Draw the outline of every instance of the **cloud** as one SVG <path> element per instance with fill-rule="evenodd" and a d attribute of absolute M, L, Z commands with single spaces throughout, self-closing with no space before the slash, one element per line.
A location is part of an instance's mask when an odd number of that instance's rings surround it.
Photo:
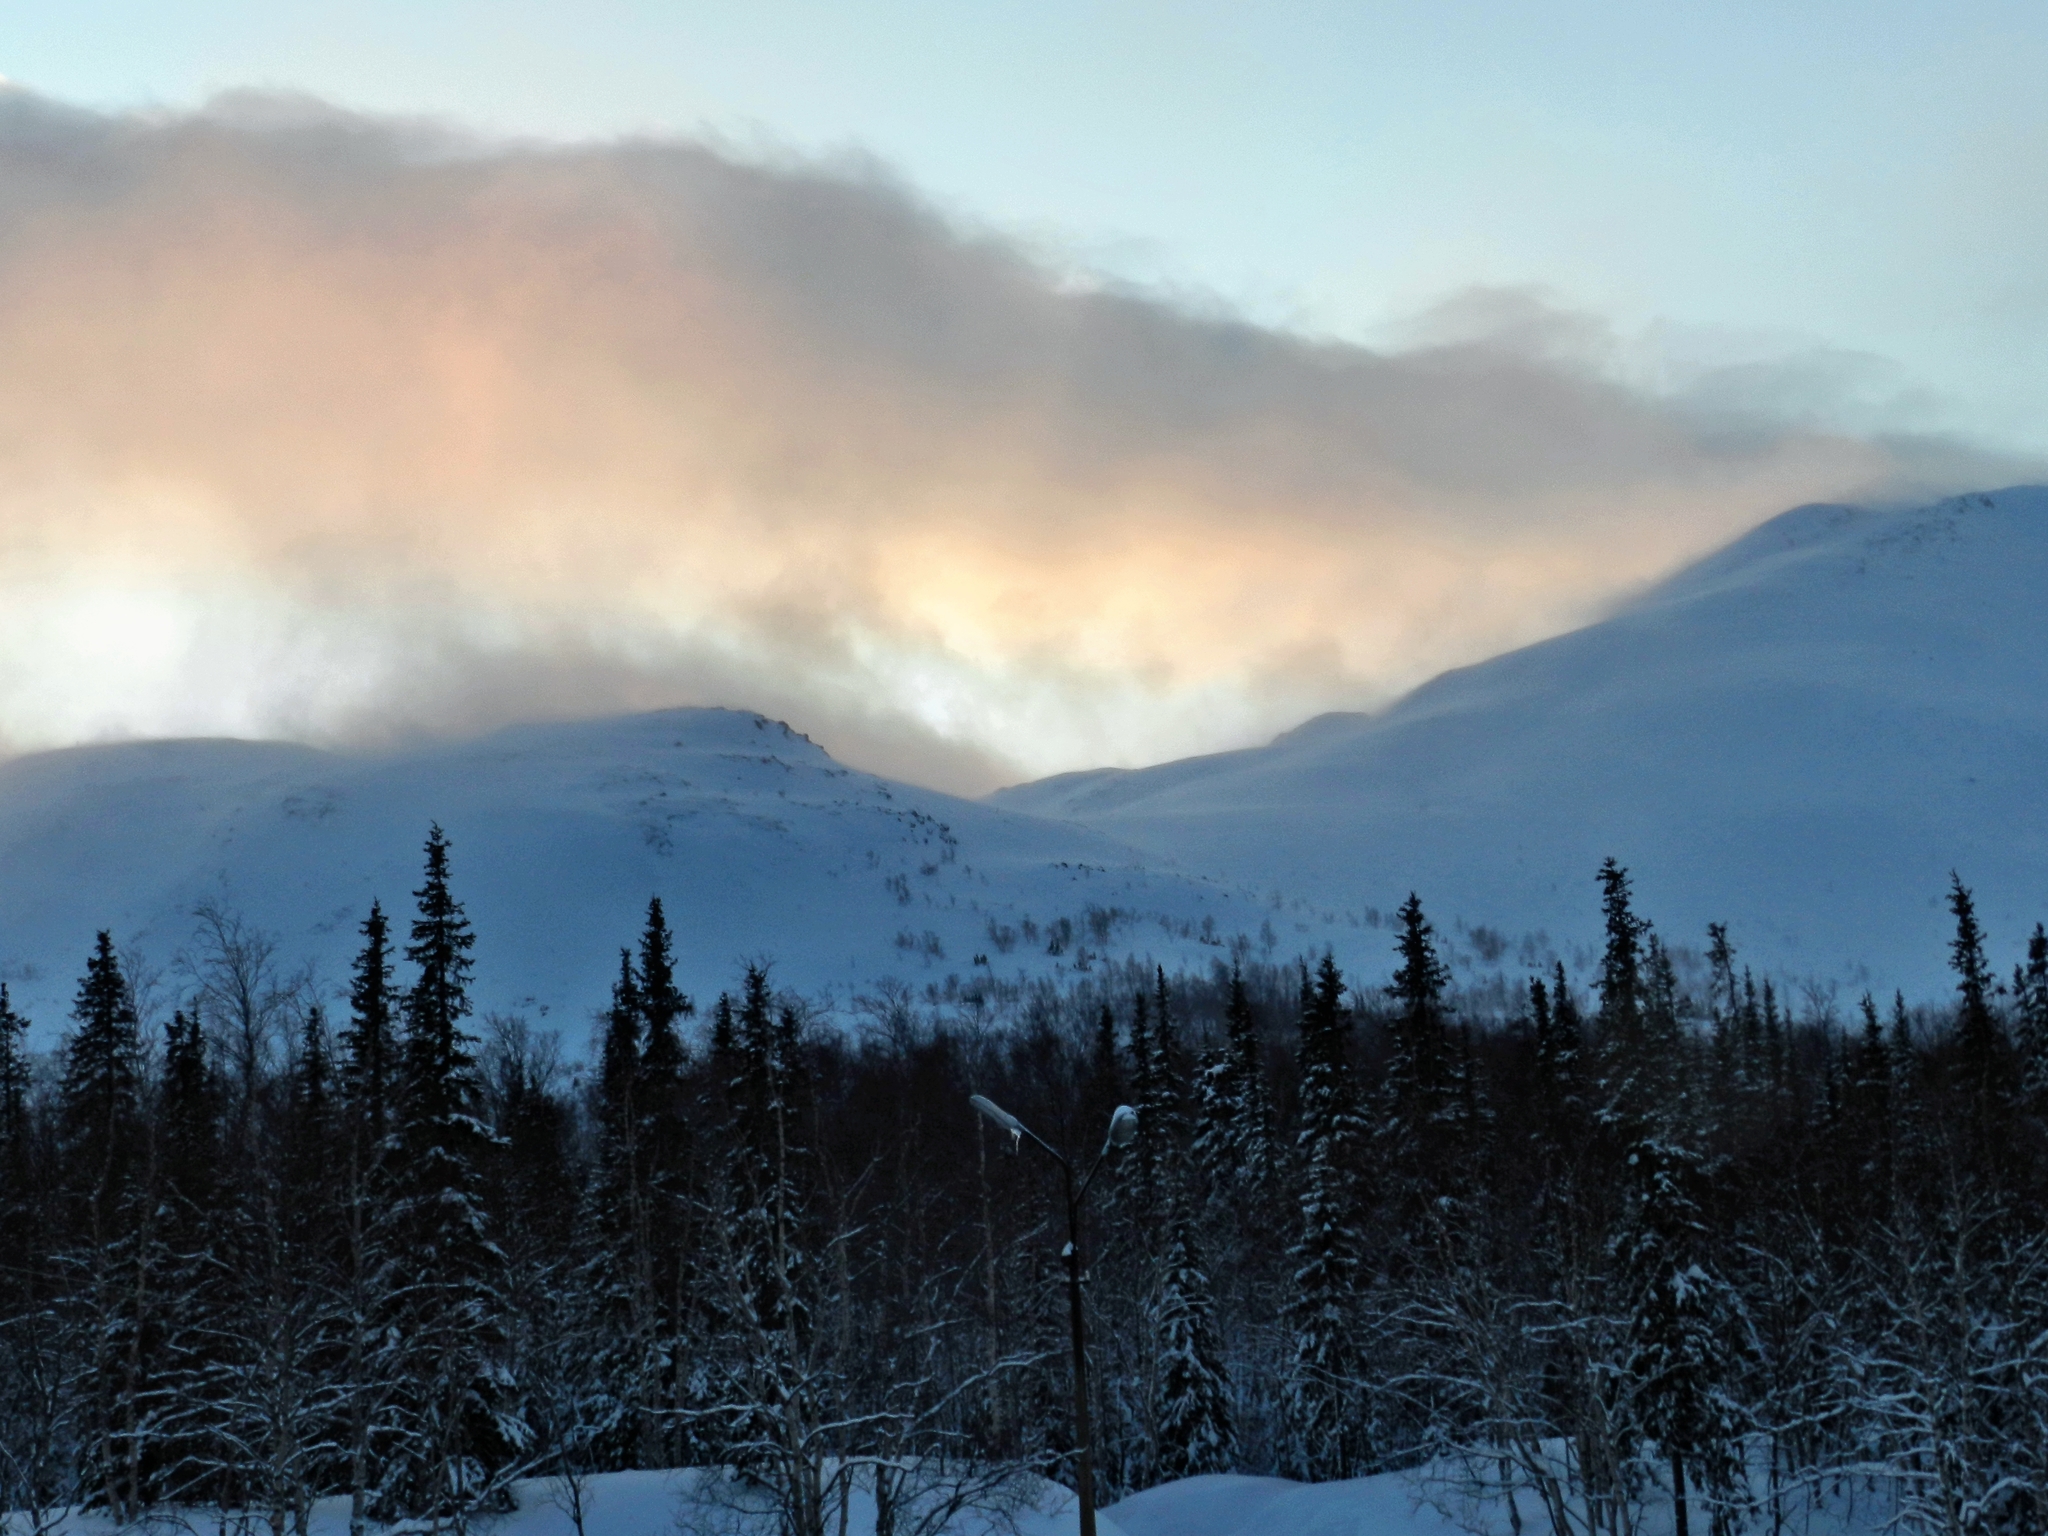
<path fill-rule="evenodd" d="M 367 743 L 518 718 L 683 702 L 746 704 L 782 713 L 855 761 L 960 789 L 1100 761 L 1133 762 L 1258 739 L 1317 709 L 1377 702 L 1441 669 L 1550 632 L 1788 503 L 1968 476 L 1984 461 L 1952 446 L 1854 436 L 1777 409 L 1778 374 L 1745 416 L 1739 374 L 1716 374 L 1708 408 L 1620 380 L 1603 327 L 1529 295 L 1470 294 L 1390 353 L 1278 333 L 1089 281 L 933 209 L 873 165 L 747 162 L 693 142 L 515 145 L 278 98 L 228 98 L 194 114 L 108 117 L 0 93 L 0 655 L 0 736 L 20 747 L 131 733 L 224 731 Z"/>

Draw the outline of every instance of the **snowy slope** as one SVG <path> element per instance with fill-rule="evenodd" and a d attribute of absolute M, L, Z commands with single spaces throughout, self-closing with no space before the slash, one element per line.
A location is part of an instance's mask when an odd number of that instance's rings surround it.
<path fill-rule="evenodd" d="M 853 772 L 783 724 L 726 710 L 675 710 L 608 720 L 515 728 L 469 743 L 373 758 L 272 743 L 176 741 L 71 749 L 0 763 L 0 971 L 42 1032 L 62 1017 L 96 927 L 109 927 L 176 983 L 174 957 L 191 942 L 193 907 L 212 900 L 277 936 L 284 961 L 316 963 L 328 984 L 340 982 L 371 898 L 406 922 L 428 823 L 438 819 L 453 842 L 454 884 L 477 929 L 476 972 L 480 1005 L 552 1014 L 579 1049 L 586 1016 L 605 1001 L 620 946 L 635 939 L 648 897 L 661 895 L 678 939 L 680 980 L 700 997 L 731 986 L 744 959 L 770 958 L 782 984 L 839 998 L 893 976 L 917 988 L 1066 973 L 1105 953 L 1204 963 L 1219 950 L 1201 939 L 1257 929 L 1262 915 L 1211 882 L 1142 869 L 1140 857 L 1101 835 Z M 1060 918 L 1073 934 L 1051 954 Z"/>
<path fill-rule="evenodd" d="M 1812 506 L 1782 515 L 1599 624 L 1436 679 L 1381 714 L 1323 716 L 1261 748 L 1134 771 L 1073 774 L 997 793 L 992 804 L 1070 819 L 1191 867 L 1281 891 L 1289 903 L 1283 945 L 1328 941 L 1383 974 L 1387 935 L 1374 929 L 1412 887 L 1475 967 L 1490 954 L 1510 973 L 1548 951 L 1583 954 L 1598 926 L 1593 871 L 1611 853 L 1635 871 L 1640 906 L 1676 944 L 1700 944 L 1708 921 L 1728 921 L 1742 959 L 1779 972 L 1934 995 L 1944 988 L 1945 889 L 1952 867 L 1975 888 L 1998 955 L 2016 960 L 2026 932 L 2048 909 L 2048 489 L 2022 488 L 1901 513 Z"/>

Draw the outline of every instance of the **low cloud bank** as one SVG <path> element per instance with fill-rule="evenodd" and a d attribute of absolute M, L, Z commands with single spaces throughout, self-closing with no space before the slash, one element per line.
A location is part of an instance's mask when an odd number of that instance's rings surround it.
<path fill-rule="evenodd" d="M 1805 499 L 1932 490 L 2014 475 L 1968 450 L 1821 430 L 1766 377 L 1744 398 L 1630 387 L 1588 351 L 1586 322 L 1522 297 L 1480 296 L 1394 354 L 1285 335 L 1075 279 L 1014 243 L 952 222 L 871 166 L 745 163 L 691 142 L 511 145 L 279 99 L 228 99 L 196 114 L 108 117 L 0 90 L 0 656 L 0 736 L 17 749 L 122 734 L 233 732 L 363 744 L 535 717 L 697 701 L 778 712 L 860 764 L 961 790 L 1094 762 L 1137 762 L 1258 739 L 1318 709 L 1375 703 L 1439 670 L 1558 629 L 1771 512 Z"/>

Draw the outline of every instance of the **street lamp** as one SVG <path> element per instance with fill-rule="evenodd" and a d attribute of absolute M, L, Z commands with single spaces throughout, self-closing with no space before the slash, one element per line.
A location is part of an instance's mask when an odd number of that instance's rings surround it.
<path fill-rule="evenodd" d="M 1096 1536 L 1092 1462 L 1092 1438 L 1086 1373 L 1085 1330 L 1081 1287 L 1083 1268 L 1079 1219 L 1080 1203 L 1110 1151 L 1130 1146 L 1139 1132 L 1139 1113 L 1129 1105 L 1118 1106 L 1113 1113 L 1104 1146 L 1077 1187 L 1073 1167 L 1062 1154 L 987 1097 L 970 1095 L 970 1103 L 977 1111 L 1010 1135 L 1014 1152 L 1026 1136 L 1055 1159 L 1062 1168 L 1069 1238 L 1063 1257 L 1068 1269 L 1075 1429 L 1078 1449 L 1077 1491 L 1079 1514 L 1079 1536 Z"/>

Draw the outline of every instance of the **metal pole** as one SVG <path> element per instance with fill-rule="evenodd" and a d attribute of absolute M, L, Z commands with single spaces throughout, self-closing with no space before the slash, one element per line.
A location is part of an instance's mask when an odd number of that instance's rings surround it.
<path fill-rule="evenodd" d="M 980 1095 L 969 1095 L 974 1109 L 1012 1135 L 1014 1149 L 1026 1136 L 1057 1161 L 1062 1169 L 1069 1237 L 1065 1255 L 1068 1270 L 1075 1430 L 1077 1443 L 1077 1498 L 1080 1536 L 1097 1536 L 1093 1474 L 1093 1452 L 1087 1376 L 1085 1323 L 1082 1289 L 1083 1266 L 1079 1205 L 1113 1149 L 1130 1145 L 1139 1131 L 1137 1112 L 1128 1106 L 1118 1106 L 1111 1118 L 1108 1138 L 1077 1188 L 1073 1166 L 1064 1155 L 990 1100 Z"/>
<path fill-rule="evenodd" d="M 1067 1253 L 1073 1369 L 1074 1414 L 1078 1447 L 1077 1486 L 1079 1517 L 1079 1536 L 1097 1536 L 1092 1471 L 1092 1431 L 1089 1411 L 1078 1199 L 1074 1187 L 1071 1168 L 1062 1160 L 1069 1227 Z"/>

